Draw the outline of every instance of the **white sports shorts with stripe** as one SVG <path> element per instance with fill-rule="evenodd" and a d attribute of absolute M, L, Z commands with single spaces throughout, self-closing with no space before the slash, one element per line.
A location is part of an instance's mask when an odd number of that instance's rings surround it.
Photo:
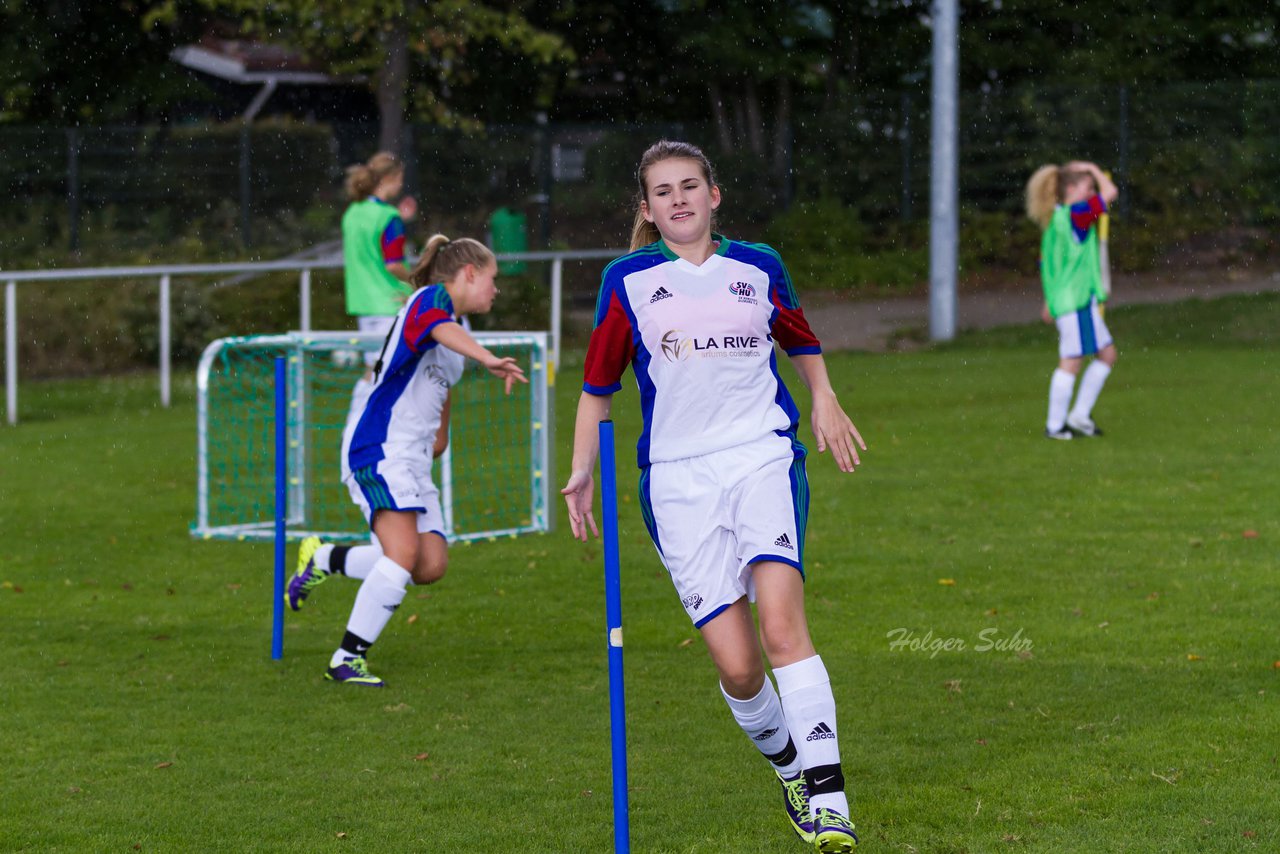
<path fill-rule="evenodd" d="M 755 591 L 751 565 L 761 561 L 777 561 L 794 567 L 803 576 L 803 547 L 809 500 L 804 447 L 790 435 L 778 433 L 738 446 L 692 458 L 653 463 L 640 474 L 640 494 L 646 525 L 690 619 L 699 628 L 745 595 L 754 603 Z"/>
<path fill-rule="evenodd" d="M 1095 354 L 1114 342 L 1102 316 L 1096 298 L 1092 298 L 1088 305 L 1075 312 L 1057 317 L 1055 321 L 1060 334 L 1059 354 L 1061 358 L 1078 358 Z"/>
<path fill-rule="evenodd" d="M 359 506 L 372 530 L 374 512 L 382 509 L 417 512 L 417 532 L 422 533 L 435 533 L 447 540 L 443 514 L 438 490 L 431 478 L 431 464 L 424 454 L 421 459 L 386 458 L 373 465 L 353 471 L 345 482 L 354 503 Z"/>

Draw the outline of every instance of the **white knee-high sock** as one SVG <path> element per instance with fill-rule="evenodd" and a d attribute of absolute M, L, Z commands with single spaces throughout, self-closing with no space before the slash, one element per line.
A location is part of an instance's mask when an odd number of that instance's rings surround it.
<path fill-rule="evenodd" d="M 1051 432 L 1061 431 L 1064 427 L 1075 383 L 1076 376 L 1059 368 L 1053 372 L 1050 387 L 1048 413 L 1046 428 Z"/>
<path fill-rule="evenodd" d="M 352 547 L 345 546 L 323 545 L 317 551 L 315 557 L 317 566 L 327 573 L 338 573 L 359 581 L 367 578 L 378 560 L 383 554 L 379 545 L 358 546 Z"/>
<path fill-rule="evenodd" d="M 772 683 L 766 676 L 762 689 L 756 697 L 742 701 L 729 695 L 721 684 L 721 691 L 736 721 L 760 751 L 785 778 L 792 778 L 802 770 L 795 745 L 787 726 L 781 703 Z"/>
<path fill-rule="evenodd" d="M 1071 418 L 1091 421 L 1091 412 L 1111 371 L 1110 366 L 1099 360 L 1095 359 L 1084 372 L 1071 414 Z"/>
<path fill-rule="evenodd" d="M 331 666 L 336 666 L 344 659 L 364 655 L 377 639 L 402 601 L 411 578 L 411 573 L 384 555 L 378 560 L 358 591 L 347 626 L 347 631 L 342 644 L 331 659 Z"/>
<path fill-rule="evenodd" d="M 808 785 L 812 810 L 828 807 L 848 817 L 849 809 L 845 791 L 838 744 L 835 703 L 827 672 L 821 658 L 816 656 L 773 670 L 782 706 L 792 738 L 796 745 Z"/>

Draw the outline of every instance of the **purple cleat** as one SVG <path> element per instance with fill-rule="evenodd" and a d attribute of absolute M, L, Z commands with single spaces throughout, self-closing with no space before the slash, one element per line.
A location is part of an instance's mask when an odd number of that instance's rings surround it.
<path fill-rule="evenodd" d="M 285 596 L 286 604 L 294 611 L 299 611 L 302 605 L 313 589 L 323 582 L 328 576 L 328 572 L 318 567 L 315 562 L 315 553 L 323 544 L 319 537 L 312 536 L 304 539 L 300 545 L 296 570 L 294 576 L 290 579 Z"/>
<path fill-rule="evenodd" d="M 812 843 L 814 839 L 814 826 L 810 808 L 808 789 L 803 773 L 798 774 L 792 778 L 786 778 L 775 771 L 781 784 L 784 800 L 784 808 L 791 827 L 804 843 Z"/>
<path fill-rule="evenodd" d="M 371 687 L 384 687 L 385 684 L 382 679 L 371 674 L 368 670 L 364 656 L 345 659 L 339 666 L 328 668 L 325 675 L 325 680 Z"/>

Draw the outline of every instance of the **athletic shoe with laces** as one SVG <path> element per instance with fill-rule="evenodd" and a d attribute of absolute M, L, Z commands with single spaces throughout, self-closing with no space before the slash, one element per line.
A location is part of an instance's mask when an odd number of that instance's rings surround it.
<path fill-rule="evenodd" d="M 285 598 L 286 603 L 294 611 L 299 611 L 303 603 L 315 587 L 325 581 L 329 573 L 315 565 L 315 553 L 323 544 L 319 537 L 311 536 L 304 539 L 300 544 L 296 570 L 287 587 Z"/>
<path fill-rule="evenodd" d="M 1045 433 L 1046 438 L 1054 440 L 1070 440 L 1074 438 L 1074 434 L 1064 426 L 1056 431 L 1046 428 Z"/>
<path fill-rule="evenodd" d="M 1068 416 L 1066 426 L 1068 430 L 1077 435 L 1084 437 L 1099 437 L 1103 435 L 1101 429 L 1091 419 Z"/>
<path fill-rule="evenodd" d="M 814 843 L 816 851 L 822 854 L 840 854 L 853 851 L 859 841 L 854 831 L 854 826 L 848 818 L 834 810 L 819 807 L 814 818 Z"/>
<path fill-rule="evenodd" d="M 812 843 L 814 838 L 813 820 L 810 808 L 808 789 L 803 773 L 799 773 L 793 778 L 785 778 L 774 769 L 781 784 L 784 801 L 784 808 L 791 827 L 804 843 Z"/>
<path fill-rule="evenodd" d="M 371 687 L 385 687 L 383 679 L 370 674 L 365 657 L 353 657 L 345 660 L 337 666 L 328 668 L 325 674 L 326 680 L 342 683 L 353 684 Z"/>

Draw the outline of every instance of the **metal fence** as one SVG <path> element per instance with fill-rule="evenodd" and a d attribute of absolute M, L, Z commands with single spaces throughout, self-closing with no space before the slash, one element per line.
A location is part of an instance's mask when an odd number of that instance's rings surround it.
<path fill-rule="evenodd" d="M 159 285 L 157 309 L 159 337 L 159 394 L 161 405 L 167 407 L 171 402 L 172 350 L 172 309 L 174 280 L 285 272 L 298 272 L 299 331 L 311 331 L 311 288 L 313 271 L 342 268 L 341 258 L 317 260 L 219 264 L 195 264 L 0 272 L 0 281 L 4 281 L 4 330 L 6 409 L 8 424 L 16 424 L 18 420 L 18 322 L 17 291 L 19 283 L 36 286 L 56 282 L 78 282 L 101 287 L 112 281 L 143 278 L 155 279 Z M 623 253 L 621 249 L 588 250 L 497 254 L 500 262 L 550 262 L 548 323 L 550 334 L 549 380 L 553 383 L 560 361 L 563 321 L 563 297 L 564 265 L 566 261 L 600 260 L 611 259 Z"/>
<path fill-rule="evenodd" d="M 746 142 L 726 148 L 707 123 L 496 126 L 475 133 L 413 125 L 407 143 L 408 187 L 422 199 L 427 220 L 473 234 L 483 229 L 488 214 L 502 206 L 526 213 L 531 247 L 613 244 L 626 229 L 635 160 L 647 141 L 669 134 L 701 142 L 716 163 L 734 202 L 722 210 L 728 227 L 758 229 L 794 199 L 836 199 L 870 222 L 926 219 L 929 157 L 928 91 L 918 87 L 897 91 L 861 92 L 838 105 L 793 118 L 780 150 L 753 150 Z M 276 231 L 310 223 L 331 233 L 336 226 L 344 165 L 366 158 L 375 147 L 376 127 L 271 122 L 254 125 L 49 128 L 0 127 L 0 188 L 39 213 L 41 232 L 30 239 L 77 248 L 100 235 L 137 231 L 159 244 L 179 234 L 245 246 L 268 242 Z M 987 211 L 1016 211 L 1025 177 L 1040 163 L 1080 157 L 1096 160 L 1114 171 L 1134 210 L 1159 210 L 1194 203 L 1212 204 L 1235 221 L 1264 225 L 1280 217 L 1280 80 L 1144 86 L 986 88 L 960 93 L 960 199 L 963 207 Z"/>

